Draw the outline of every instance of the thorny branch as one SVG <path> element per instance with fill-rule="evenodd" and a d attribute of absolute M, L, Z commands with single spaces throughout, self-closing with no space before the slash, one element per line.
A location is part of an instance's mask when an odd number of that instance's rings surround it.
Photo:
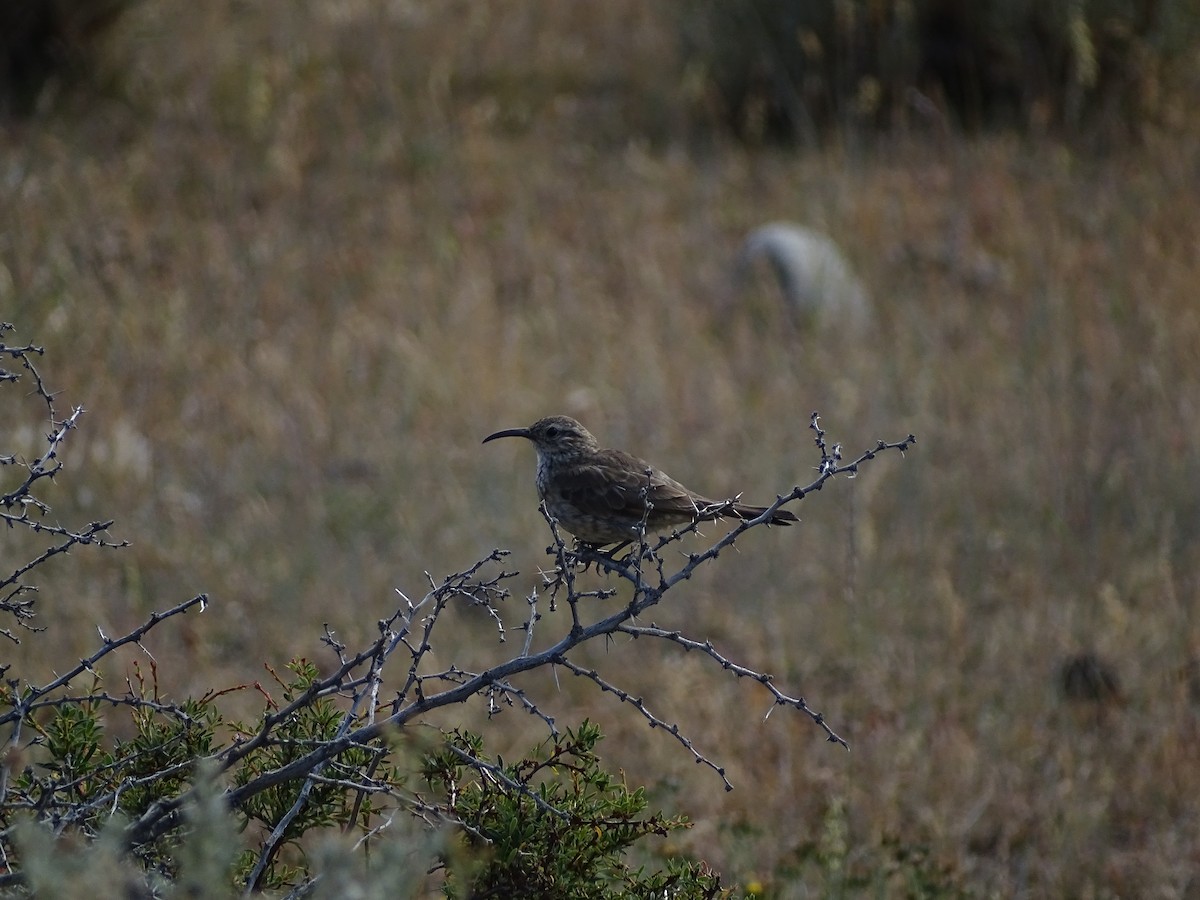
<path fill-rule="evenodd" d="M 664 729 L 729 785 L 722 767 L 699 752 L 677 726 L 651 712 L 643 701 L 598 672 L 574 663 L 569 654 L 586 642 L 619 634 L 662 640 L 705 653 L 724 669 L 764 685 L 773 703 L 804 712 L 823 730 L 829 741 L 847 744 L 803 698 L 790 696 L 776 687 L 771 676 L 727 659 L 710 642 L 693 640 L 680 633 L 636 624 L 636 618 L 661 601 L 666 593 L 733 544 L 749 529 L 765 525 L 777 509 L 821 489 L 832 477 L 857 475 L 861 466 L 887 450 L 905 451 L 916 441 L 912 435 L 899 442 L 881 442 L 852 461 L 842 463 L 840 446 L 829 447 L 815 413 L 810 422 L 820 456 L 814 480 L 779 497 L 761 516 L 739 524 L 702 552 L 688 554 L 680 568 L 670 571 L 662 550 L 696 529 L 696 522 L 652 542 L 644 534 L 624 556 L 614 556 L 586 546 L 568 547 L 552 519 L 549 523 L 554 540 L 549 550 L 556 564 L 541 574 L 541 586 L 528 597 L 524 645 L 515 657 L 475 673 L 455 666 L 432 669 L 427 665 L 439 619 L 453 601 L 484 607 L 493 618 L 500 619 L 500 604 L 511 595 L 503 585 L 518 575 L 499 568 L 507 553 L 498 549 L 467 571 L 448 576 L 415 603 L 400 595 L 406 604 L 380 625 L 380 636 L 369 648 L 351 658 L 340 654 L 340 666 L 287 706 L 264 719 L 257 734 L 214 755 L 225 769 L 273 740 L 273 733 L 286 718 L 316 696 L 341 695 L 352 701 L 345 732 L 314 747 L 306 753 L 227 792 L 227 799 L 234 807 L 267 788 L 295 778 L 308 778 L 349 748 L 368 746 L 398 728 L 419 723 L 431 711 L 480 696 L 494 712 L 498 700 L 539 716 L 556 735 L 554 719 L 513 682 L 522 673 L 548 666 L 561 666 L 634 706 L 652 727 Z M 613 588 L 581 589 L 581 579 L 589 564 L 632 584 L 633 598 L 620 609 L 599 617 L 584 599 L 612 597 Z M 152 840 L 175 826 L 183 797 L 158 802 L 127 828 L 127 839 L 133 846 Z M 383 666 L 399 650 L 408 660 L 392 700 L 381 703 L 370 720 L 356 717 L 364 692 L 370 691 Z M 560 598 L 570 610 L 570 622 L 543 649 L 534 650 L 534 635 L 557 620 L 536 615 L 538 590 L 551 596 L 551 610 Z M 356 674 L 371 660 L 374 676 Z M 489 765 L 477 759 L 469 763 L 483 773 Z"/>
<path fill-rule="evenodd" d="M 60 455 L 69 433 L 77 427 L 83 408 L 76 407 L 63 419 L 56 411 L 53 395 L 33 361 L 44 354 L 43 348 L 31 344 L 13 345 L 5 339 L 14 329 L 10 323 L 0 322 L 0 385 L 17 385 L 27 376 L 33 387 L 31 394 L 41 399 L 49 422 L 44 447 L 31 462 L 19 454 L 0 453 L 0 470 L 5 470 L 5 478 L 0 483 L 0 522 L 11 528 L 23 528 L 34 534 L 51 536 L 50 545 L 32 559 L 9 572 L 0 571 L 0 612 L 11 614 L 18 626 L 31 631 L 39 630 L 33 626 L 36 586 L 24 582 L 25 576 L 54 556 L 67 553 L 75 545 L 92 545 L 111 548 L 127 546 L 127 542 L 113 542 L 103 536 L 113 522 L 92 522 L 82 528 L 69 528 L 46 520 L 52 509 L 34 494 L 34 489 L 42 479 L 53 480 L 63 467 Z M 11 371 L 1 364 L 7 358 L 14 359 L 25 372 Z M 15 643 L 21 640 L 8 628 L 2 628 L 0 634 Z M 18 473 L 15 485 L 7 483 L 7 471 Z"/>
<path fill-rule="evenodd" d="M 377 624 L 378 634 L 364 649 L 351 653 L 327 628 L 323 639 L 336 663 L 280 707 L 270 705 L 255 727 L 208 755 L 226 772 L 268 748 L 297 745 L 280 736 L 285 724 L 318 701 L 336 699 L 343 713 L 332 738 L 306 744 L 304 750 L 226 790 L 225 801 L 235 809 L 269 788 L 297 779 L 304 784 L 264 845 L 247 887 L 251 889 L 285 840 L 288 824 L 301 814 L 315 787 L 335 784 L 358 794 L 351 820 L 357 822 L 365 797 L 390 796 L 396 806 L 428 821 L 454 821 L 449 806 L 434 804 L 376 772 L 395 733 L 421 724 L 432 711 L 480 697 L 490 715 L 512 706 L 540 719 L 552 735 L 558 734 L 554 716 L 516 682 L 521 674 L 543 668 L 563 668 L 634 708 L 650 727 L 664 730 L 731 789 L 724 767 L 704 755 L 678 726 L 651 709 L 647 699 L 624 689 L 613 675 L 579 663 L 571 656 L 584 643 L 619 636 L 660 641 L 707 656 L 723 670 L 764 685 L 771 708 L 785 705 L 810 717 L 832 743 L 847 744 L 803 698 L 783 692 L 768 674 L 728 658 L 710 642 L 638 621 L 674 588 L 737 541 L 748 530 L 766 525 L 781 506 L 798 502 L 837 476 L 853 477 L 883 451 L 907 451 L 916 438 L 883 442 L 845 463 L 840 444 L 829 444 L 815 412 L 809 422 L 819 456 L 812 481 L 781 495 L 759 517 L 741 522 L 701 551 L 678 557 L 662 552 L 699 528 L 704 511 L 691 523 L 662 536 L 650 536 L 644 525 L 630 546 L 606 553 L 587 545 L 571 546 L 543 507 L 552 538 L 548 553 L 553 561 L 530 590 L 516 627 L 525 633 L 512 658 L 471 672 L 458 661 L 434 663 L 435 638 L 441 642 L 446 610 L 456 603 L 482 609 L 496 624 L 500 644 L 506 642 L 505 604 L 513 595 L 508 586 L 519 573 L 503 569 L 507 551 L 495 550 L 466 570 L 429 583 L 428 591 L 416 602 L 397 590 L 402 605 Z M 65 419 L 56 414 L 52 396 L 32 362 L 41 348 L 9 346 L 0 340 L 0 358 L 11 355 L 28 374 L 51 419 L 45 448 L 32 463 L 14 456 L 0 456 L 0 464 L 22 473 L 19 483 L 0 494 L 0 516 L 5 524 L 51 535 L 55 542 L 33 561 L 0 580 L 0 612 L 9 612 L 24 626 L 32 616 L 34 587 L 21 581 L 30 570 L 77 544 L 120 546 L 101 537 L 111 523 L 98 522 L 76 531 L 44 521 L 49 508 L 33 496 L 32 487 L 61 470 L 60 449 L 83 411 L 77 407 Z M 133 687 L 125 698 L 92 689 L 74 692 L 72 684 L 121 647 L 137 646 L 153 627 L 208 601 L 203 594 L 149 618 L 147 622 L 116 640 L 101 633 L 101 648 L 46 685 L 22 687 L 9 680 L 0 725 L 10 725 L 4 760 L 20 758 L 23 725 L 40 709 L 95 702 L 120 704 L 186 720 L 185 709 L 137 695 Z M 125 828 L 125 841 L 132 848 L 151 842 L 178 826 L 189 791 L 156 800 Z M 527 794 L 542 808 L 546 802 L 506 776 L 500 766 L 455 746 L 454 753 L 479 776 Z M 64 825 L 85 815 L 87 810 L 45 806 L 71 790 L 53 790 L 35 811 Z M 627 604 L 606 613 L 598 601 L 615 597 L 616 587 L 596 584 L 595 575 L 615 577 L 633 589 Z M 90 797 L 87 809 L 116 808 L 120 793 L 138 785 L 130 779 L 110 794 Z M 0 802 L 4 801 L 10 780 L 7 764 L 0 771 Z M 346 753 L 366 750 L 366 763 L 346 766 Z M 0 386 L 23 376 L 0 368 Z M 0 323 L 0 339 L 12 328 Z M 554 615 L 564 605 L 567 616 Z"/>

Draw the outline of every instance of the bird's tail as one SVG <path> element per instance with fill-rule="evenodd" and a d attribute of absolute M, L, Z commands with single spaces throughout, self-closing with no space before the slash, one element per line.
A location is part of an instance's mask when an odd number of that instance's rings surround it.
<path fill-rule="evenodd" d="M 737 503 L 722 510 L 720 516 L 749 520 L 759 517 L 766 511 L 767 507 L 754 506 Z M 787 526 L 799 521 L 798 517 L 789 511 L 781 509 L 775 512 L 768 523 L 774 525 Z"/>

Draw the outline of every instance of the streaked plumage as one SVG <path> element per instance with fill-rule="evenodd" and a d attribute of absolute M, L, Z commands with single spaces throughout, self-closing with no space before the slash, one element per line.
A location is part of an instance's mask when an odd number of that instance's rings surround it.
<path fill-rule="evenodd" d="M 502 437 L 524 437 L 534 444 L 537 454 L 536 487 L 551 516 L 582 542 L 602 545 L 635 540 L 638 526 L 645 516 L 648 531 L 657 531 L 691 522 L 722 517 L 752 519 L 762 514 L 767 508 L 738 503 L 730 505 L 696 494 L 644 460 L 623 451 L 601 447 L 593 435 L 577 421 L 564 415 L 544 418 L 526 428 L 504 430 L 488 436 L 483 443 Z M 773 515 L 770 524 L 789 525 L 798 520 L 792 513 L 781 509 Z"/>

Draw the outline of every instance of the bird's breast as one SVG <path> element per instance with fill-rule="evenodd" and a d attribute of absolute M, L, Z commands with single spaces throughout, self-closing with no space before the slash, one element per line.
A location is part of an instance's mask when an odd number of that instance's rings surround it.
<path fill-rule="evenodd" d="M 536 463 L 536 472 L 535 477 L 538 494 L 541 499 L 546 499 L 550 475 L 550 465 L 546 454 L 538 451 Z"/>

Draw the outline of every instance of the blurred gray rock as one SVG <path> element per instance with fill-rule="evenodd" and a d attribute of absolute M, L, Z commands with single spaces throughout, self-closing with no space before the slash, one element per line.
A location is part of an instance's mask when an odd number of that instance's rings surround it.
<path fill-rule="evenodd" d="M 791 314 L 800 322 L 824 324 L 839 321 L 856 327 L 865 324 L 871 317 L 870 303 L 866 291 L 837 245 L 827 236 L 813 229 L 787 222 L 773 222 L 755 229 L 744 241 L 737 258 L 734 274 L 735 295 L 745 291 L 756 267 L 765 264 L 773 271 Z"/>

